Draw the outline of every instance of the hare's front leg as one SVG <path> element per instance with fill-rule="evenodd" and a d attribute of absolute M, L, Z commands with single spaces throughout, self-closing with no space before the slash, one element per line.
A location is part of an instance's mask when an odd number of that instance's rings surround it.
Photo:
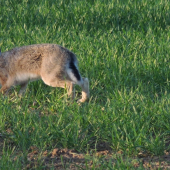
<path fill-rule="evenodd" d="M 75 91 L 74 84 L 72 82 L 64 81 L 60 81 L 58 82 L 56 87 L 66 88 L 67 92 L 67 94 L 70 98 L 71 97 L 72 100 L 74 100 L 75 96 Z"/>
<path fill-rule="evenodd" d="M 73 83 L 71 82 L 69 83 L 67 83 L 67 88 L 66 86 L 67 89 L 67 93 L 69 97 L 70 95 L 73 101 L 75 97 L 75 87 Z"/>
<path fill-rule="evenodd" d="M 89 88 L 89 82 L 88 78 L 82 78 L 83 83 L 81 84 L 83 85 L 80 85 L 82 89 L 82 98 L 77 101 L 80 103 L 82 103 L 89 99 L 90 95 Z"/>
<path fill-rule="evenodd" d="M 69 97 L 70 95 L 73 100 L 75 98 L 75 94 L 74 85 L 71 81 L 66 80 L 64 81 L 65 80 L 60 80 L 52 78 L 52 79 L 51 81 L 48 77 L 47 79 L 44 75 L 44 77 L 42 77 L 42 79 L 44 82 L 46 84 L 52 87 L 57 87 L 66 88 L 67 90 L 67 94 Z"/>

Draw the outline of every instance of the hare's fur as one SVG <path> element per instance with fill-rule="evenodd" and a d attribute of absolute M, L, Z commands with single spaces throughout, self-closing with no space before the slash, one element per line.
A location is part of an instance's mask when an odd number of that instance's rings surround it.
<path fill-rule="evenodd" d="M 74 90 L 74 84 L 78 84 L 82 89 L 82 98 L 78 101 L 83 102 L 89 98 L 89 82 L 87 78 L 82 78 L 78 70 L 77 59 L 74 53 L 65 48 L 55 44 L 35 44 L 37 45 L 32 45 L 15 48 L 6 52 L 0 53 L 0 83 L 2 86 L 0 90 L 4 94 L 11 86 L 16 85 L 21 85 L 20 94 L 22 94 L 25 90 L 29 81 L 34 81 L 41 78 L 44 82 L 46 84 L 53 87 L 58 87 L 67 88 L 68 95 L 71 95 L 73 99 L 75 97 Z"/>

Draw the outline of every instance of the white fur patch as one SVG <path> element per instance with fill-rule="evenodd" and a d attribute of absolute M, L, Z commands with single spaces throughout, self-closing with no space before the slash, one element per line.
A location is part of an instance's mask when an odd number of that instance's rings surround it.
<path fill-rule="evenodd" d="M 30 73 L 17 73 L 16 75 L 16 79 L 17 83 L 29 81 L 34 81 L 40 78 L 40 76 L 36 74 Z"/>

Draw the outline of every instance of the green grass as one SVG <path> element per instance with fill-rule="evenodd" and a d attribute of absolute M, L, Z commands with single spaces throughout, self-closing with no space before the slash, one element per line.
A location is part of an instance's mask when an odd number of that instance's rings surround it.
<path fill-rule="evenodd" d="M 31 146 L 35 146 L 42 152 L 46 150 L 50 151 L 56 148 L 62 148 L 75 149 L 77 152 L 86 154 L 96 152 L 100 143 L 106 143 L 110 149 L 112 153 L 109 161 L 91 156 L 88 160 L 93 160 L 93 164 L 92 169 L 134 169 L 132 158 L 138 159 L 139 153 L 144 152 L 151 156 L 159 156 L 163 155 L 165 150 L 169 152 L 170 130 L 170 46 L 170 2 L 166 0 L 94 0 L 80 1 L 76 0 L 72 1 L 66 0 L 57 1 L 51 0 L 36 0 L 32 1 L 26 0 L 0 0 L 0 45 L 2 52 L 6 51 L 17 46 L 42 43 L 55 43 L 66 47 L 74 52 L 78 57 L 80 71 L 83 77 L 88 77 L 90 81 L 90 89 L 91 97 L 89 101 L 79 106 L 76 102 L 72 103 L 67 98 L 63 89 L 46 86 L 42 81 L 33 82 L 29 84 L 25 95 L 21 99 L 17 94 L 19 88 L 15 87 L 9 97 L 0 95 L 0 130 L 2 142 L 2 147 L 0 144 L 0 169 L 6 169 L 14 167 L 14 169 L 21 169 L 28 164 L 27 155 Z M 123 151 L 122 157 L 115 156 L 118 151 Z M 144 169 L 144 165 L 140 164 L 137 169 Z M 38 164 L 37 168 L 42 169 L 44 165 Z M 13 158 L 17 155 L 18 158 L 14 161 Z M 84 168 L 88 170 L 88 163 Z M 78 86 L 76 91 L 80 92 Z"/>

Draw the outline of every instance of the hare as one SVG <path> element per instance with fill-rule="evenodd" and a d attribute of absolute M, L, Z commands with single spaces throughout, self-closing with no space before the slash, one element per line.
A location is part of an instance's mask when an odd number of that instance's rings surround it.
<path fill-rule="evenodd" d="M 55 44 L 36 44 L 34 45 L 25 46 L 21 47 L 18 47 L 8 51 L 0 53 L 0 83 L 2 86 L 0 90 L 1 93 L 5 93 L 12 86 L 17 85 L 21 86 L 19 94 L 23 94 L 26 88 L 29 81 L 34 81 L 38 79 L 42 79 L 44 83 L 50 86 L 55 87 L 61 87 L 67 89 L 67 94 L 74 99 L 75 95 L 74 85 L 77 84 L 82 88 L 82 98 L 77 102 L 85 102 L 89 97 L 89 83 L 88 78 L 82 78 L 78 70 L 78 62 L 76 57 L 74 53 L 65 48 Z"/>

